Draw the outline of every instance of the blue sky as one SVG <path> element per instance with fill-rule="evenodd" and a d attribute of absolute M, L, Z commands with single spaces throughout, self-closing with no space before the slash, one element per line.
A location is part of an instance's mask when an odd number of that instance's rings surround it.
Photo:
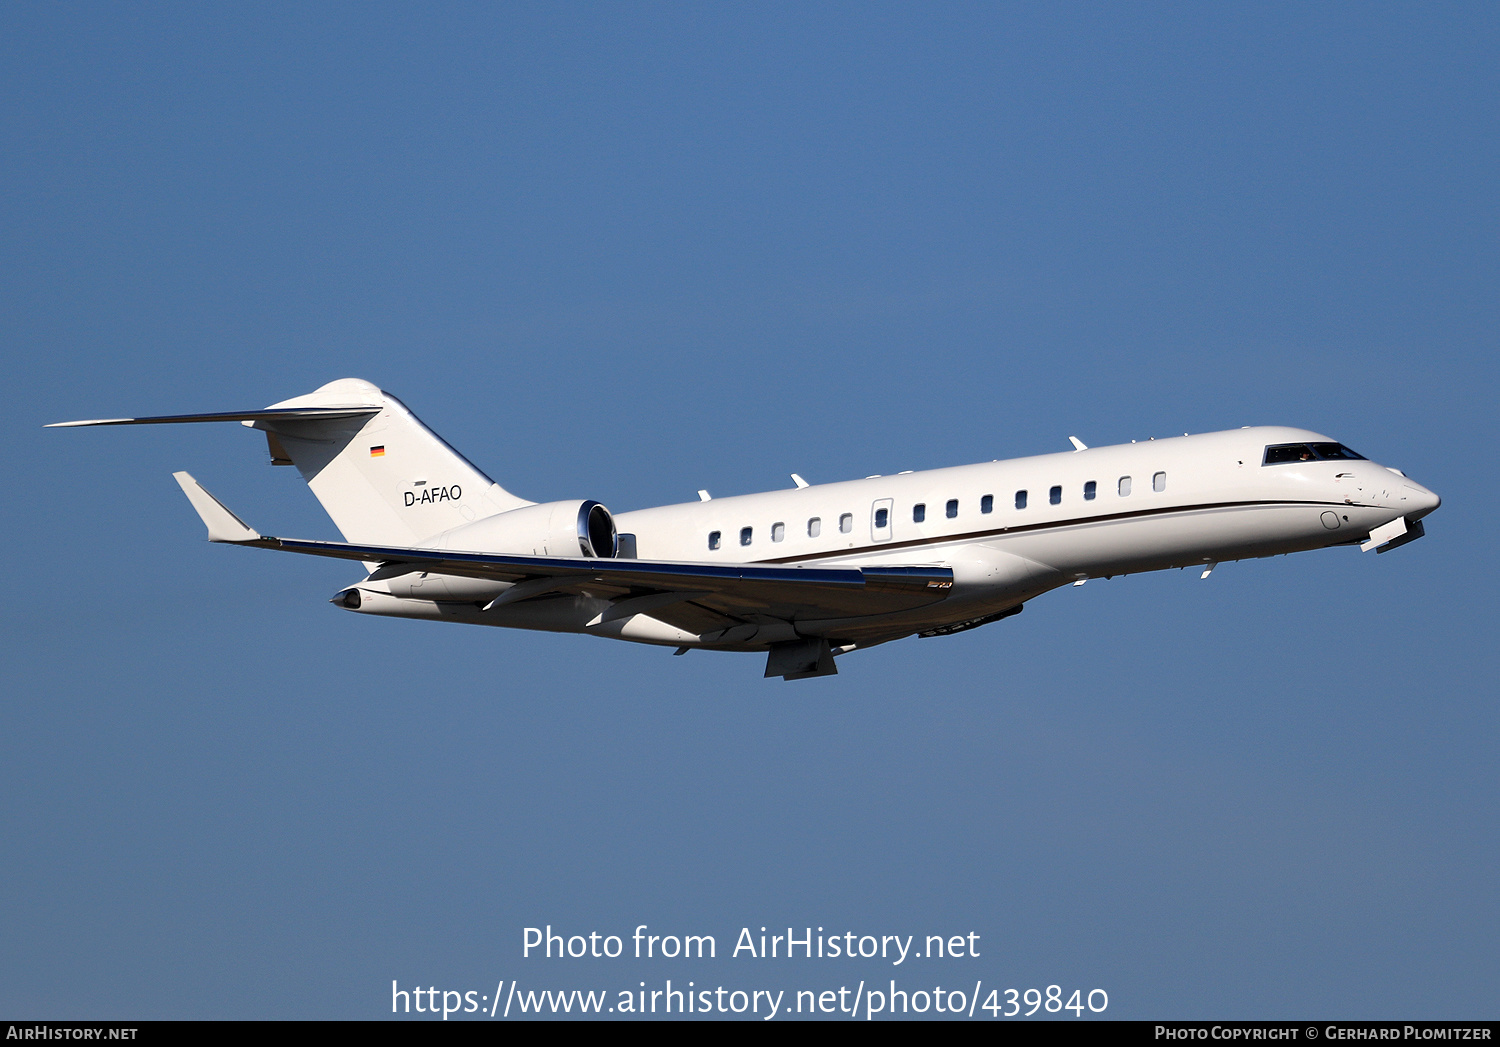
<path fill-rule="evenodd" d="M 725 948 L 743 926 L 981 936 L 982 957 L 931 967 L 958 985 L 1105 988 L 1113 1017 L 1495 1017 L 1498 1006 L 1495 565 L 1497 22 L 1491 5 L 383 5 L 7 7 L 0 18 L 4 531 L 13 549 L 0 708 L 0 1006 L 13 1017 L 381 1017 L 391 980 L 486 992 L 502 977 L 536 988 L 628 988 L 643 980 L 818 989 L 891 976 L 889 965 L 522 960 L 521 928 L 714 934 Z M 343 565 L 210 546 L 168 474 L 184 467 L 265 532 L 331 538 L 334 529 L 291 471 L 265 468 L 263 443 L 237 426 L 44 432 L 50 420 L 258 407 L 347 375 L 377 381 L 510 490 L 532 499 L 597 498 L 616 511 L 717 495 L 998 458 L 1252 424 L 1305 425 L 1408 472 L 1445 498 L 1423 541 L 1378 558 L 1349 549 L 1095 583 L 1042 596 L 1020 617 L 952 638 L 903 641 L 849 657 L 833 680 L 763 682 L 761 659 L 350 616 L 324 602 L 354 577 Z"/>

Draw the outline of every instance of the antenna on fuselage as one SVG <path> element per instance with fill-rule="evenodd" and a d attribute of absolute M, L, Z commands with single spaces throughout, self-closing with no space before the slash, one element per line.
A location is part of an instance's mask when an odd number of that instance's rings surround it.
<path fill-rule="evenodd" d="M 1076 436 L 1069 436 L 1068 438 L 1075 451 L 1083 451 L 1088 449 L 1086 445 L 1079 440 Z"/>

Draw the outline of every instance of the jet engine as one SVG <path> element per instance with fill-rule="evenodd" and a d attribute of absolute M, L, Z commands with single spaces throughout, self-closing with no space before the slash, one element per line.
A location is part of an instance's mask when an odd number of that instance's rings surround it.
<path fill-rule="evenodd" d="M 583 500 L 536 504 L 493 515 L 444 532 L 423 543 L 424 547 L 456 551 L 561 557 L 613 558 L 617 555 L 618 537 L 613 519 L 607 508 L 597 501 Z"/>

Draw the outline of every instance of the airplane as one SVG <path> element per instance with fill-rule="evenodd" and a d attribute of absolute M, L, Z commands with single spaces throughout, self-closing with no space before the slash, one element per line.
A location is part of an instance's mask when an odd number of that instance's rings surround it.
<path fill-rule="evenodd" d="M 214 542 L 361 562 L 367 576 L 337 593 L 330 602 L 360 614 L 585 634 L 677 649 L 765 653 L 765 676 L 794 680 L 834 675 L 838 656 L 909 636 L 942 637 L 1003 620 L 1046 591 L 1103 577 L 1190 566 L 1208 577 L 1218 563 L 1338 546 L 1387 552 L 1424 536 L 1423 520 L 1441 499 L 1397 469 L 1376 464 L 1327 436 L 1296 428 L 1257 427 L 1094 448 L 1071 436 L 1072 451 L 818 485 L 791 473 L 792 489 L 719 498 L 613 514 L 595 499 L 531 503 L 502 488 L 417 419 L 398 398 L 361 379 L 342 379 L 261 410 L 52 423 L 61 427 L 236 421 L 265 433 L 272 465 L 295 465 L 346 541 L 334 542 L 271 537 L 257 532 L 184 471 L 173 474 Z"/>

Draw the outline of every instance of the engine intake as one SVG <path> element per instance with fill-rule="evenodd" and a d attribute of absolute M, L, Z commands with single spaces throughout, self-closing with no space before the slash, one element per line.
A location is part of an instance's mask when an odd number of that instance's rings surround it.
<path fill-rule="evenodd" d="M 618 551 L 618 534 L 611 515 L 605 506 L 595 501 L 585 501 L 580 504 L 578 515 L 578 532 L 580 549 L 584 557 L 614 558 Z"/>

